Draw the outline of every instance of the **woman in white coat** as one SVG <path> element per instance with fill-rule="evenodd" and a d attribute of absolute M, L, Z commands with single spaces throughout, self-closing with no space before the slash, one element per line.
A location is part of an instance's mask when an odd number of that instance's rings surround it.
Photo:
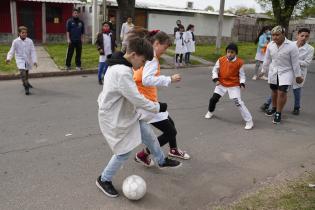
<path fill-rule="evenodd" d="M 182 66 L 183 56 L 187 51 L 186 42 L 185 44 L 186 37 L 185 30 L 183 25 L 179 25 L 179 32 L 178 30 L 175 34 L 175 46 L 176 44 L 175 50 L 176 56 L 175 54 L 176 67 L 181 66 Z"/>
<path fill-rule="evenodd" d="M 194 29 L 194 25 L 190 24 L 189 24 L 187 28 L 186 34 L 185 39 L 186 37 L 185 43 L 186 41 L 187 51 L 185 55 L 185 62 L 186 64 L 190 63 L 190 57 L 191 53 L 195 52 L 195 42 Z"/>

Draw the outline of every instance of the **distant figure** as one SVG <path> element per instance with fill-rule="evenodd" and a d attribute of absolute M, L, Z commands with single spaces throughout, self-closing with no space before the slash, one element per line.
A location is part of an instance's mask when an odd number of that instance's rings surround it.
<path fill-rule="evenodd" d="M 83 21 L 79 19 L 79 11 L 75 8 L 72 13 L 72 17 L 71 18 L 67 20 L 66 28 L 67 32 L 66 33 L 68 46 L 66 60 L 66 69 L 69 70 L 71 69 L 71 62 L 74 51 L 74 48 L 76 51 L 76 56 L 75 58 L 76 68 L 79 72 L 81 69 L 81 62 L 82 44 L 84 39 L 83 34 L 84 36 L 84 25 Z"/>
<path fill-rule="evenodd" d="M 120 38 L 122 42 L 122 46 L 121 50 L 123 53 L 126 49 L 126 35 L 130 30 L 134 28 L 134 24 L 132 22 L 132 17 L 130 16 L 126 19 L 128 20 L 124 23 L 122 25 L 121 31 Z"/>
<path fill-rule="evenodd" d="M 23 85 L 25 89 L 25 94 L 28 95 L 30 94 L 29 89 L 33 86 L 29 83 L 28 78 L 29 74 L 29 70 L 31 70 L 33 64 L 36 68 L 37 66 L 37 58 L 35 48 L 33 42 L 30 38 L 27 37 L 28 30 L 26 26 L 22 26 L 18 27 L 19 37 L 14 40 L 13 41 L 10 50 L 7 55 L 6 61 L 7 65 L 10 62 L 14 55 L 15 57 L 16 63 L 20 73 Z"/>
<path fill-rule="evenodd" d="M 116 20 L 115 16 L 111 15 L 109 17 L 109 22 L 110 30 L 114 32 L 115 34 L 116 32 Z"/>
<path fill-rule="evenodd" d="M 194 27 L 195 29 L 194 25 L 190 24 L 189 24 L 187 28 L 185 40 L 187 48 L 187 51 L 185 55 L 185 63 L 188 64 L 190 63 L 190 57 L 191 53 L 195 52 L 195 44 Z"/>
<path fill-rule="evenodd" d="M 175 34 L 175 45 L 176 43 L 175 52 L 175 65 L 176 67 L 183 66 L 183 56 L 187 51 L 185 40 L 185 35 L 186 37 L 184 26 L 182 25 L 179 26 L 179 32 L 178 30 Z"/>
<path fill-rule="evenodd" d="M 179 32 L 179 27 L 181 24 L 181 20 L 178 20 L 177 19 L 176 24 L 178 26 L 174 27 L 174 37 L 175 35 L 178 30 Z"/>

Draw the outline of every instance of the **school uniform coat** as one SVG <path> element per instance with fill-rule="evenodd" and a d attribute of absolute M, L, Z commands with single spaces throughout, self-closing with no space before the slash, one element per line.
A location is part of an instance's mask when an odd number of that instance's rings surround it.
<path fill-rule="evenodd" d="M 98 33 L 97 38 L 95 43 L 98 50 L 102 49 L 103 50 L 102 54 L 100 51 L 100 55 L 108 55 L 108 54 L 104 48 L 104 42 L 103 33 Z M 117 48 L 116 43 L 116 39 L 114 34 L 112 30 L 108 35 L 111 37 L 111 49 L 113 54 L 115 51 L 116 46 Z"/>
<path fill-rule="evenodd" d="M 139 121 L 141 115 L 136 112 L 136 108 L 141 108 L 151 112 L 158 113 L 160 107 L 158 103 L 152 102 L 139 93 L 136 85 L 133 79 L 133 71 L 130 63 L 123 58 L 123 54 L 121 52 L 117 53 L 114 53 L 111 58 L 107 60 L 109 67 L 105 76 L 104 77 L 104 82 L 103 89 L 98 98 L 98 104 L 99 108 L 98 115 L 99 123 L 101 131 L 113 152 L 118 155 L 128 153 L 140 144 L 141 144 L 141 137 Z"/>
<path fill-rule="evenodd" d="M 185 54 L 187 51 L 187 49 L 185 41 L 186 37 L 185 32 L 181 32 L 177 31 L 175 35 L 175 42 L 176 46 L 175 51 L 176 54 Z"/>
<path fill-rule="evenodd" d="M 192 33 L 194 32 L 191 31 L 187 31 L 185 32 L 186 44 L 187 48 L 187 52 L 195 52 L 195 42 L 194 37 Z"/>

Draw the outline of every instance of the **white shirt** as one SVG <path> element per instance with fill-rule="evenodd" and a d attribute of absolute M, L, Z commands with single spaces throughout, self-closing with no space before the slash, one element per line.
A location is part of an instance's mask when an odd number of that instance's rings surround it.
<path fill-rule="evenodd" d="M 175 49 L 175 53 L 178 54 L 185 54 L 187 51 L 187 49 L 185 41 L 186 37 L 186 33 L 184 32 L 180 32 L 178 30 L 175 34 L 175 40 L 174 40 L 176 45 Z M 181 34 L 181 33 L 182 33 L 182 37 Z"/>
<path fill-rule="evenodd" d="M 301 70 L 301 74 L 304 80 L 303 83 L 299 84 L 297 84 L 294 80 L 293 89 L 294 89 L 298 88 L 303 87 L 304 83 L 306 79 L 307 69 L 311 62 L 314 54 L 314 48 L 310 45 L 307 43 L 304 44 L 304 45 L 298 48 L 299 50 L 299 63 Z M 297 41 L 293 42 L 296 44 L 297 44 Z"/>
<path fill-rule="evenodd" d="M 15 58 L 18 69 L 23 70 L 29 70 L 31 69 L 33 64 L 37 62 L 37 58 L 35 48 L 33 42 L 30 38 L 25 38 L 27 39 L 23 40 L 19 37 L 14 40 L 13 41 L 10 50 L 7 55 L 7 60 L 11 60 L 15 54 Z"/>
<path fill-rule="evenodd" d="M 122 41 L 124 40 L 125 36 L 134 26 L 134 24 L 130 23 L 132 24 L 129 24 L 126 22 L 122 24 L 121 32 L 120 37 Z"/>
<path fill-rule="evenodd" d="M 185 34 L 185 39 L 187 50 L 187 52 L 195 52 L 195 41 L 193 40 L 192 31 L 188 30 L 190 31 L 187 31 L 185 32 L 186 36 Z"/>
<path fill-rule="evenodd" d="M 262 72 L 265 73 L 269 70 L 268 77 L 268 83 L 273 84 L 277 84 L 277 78 L 278 76 L 280 86 L 285 85 L 292 85 L 294 77 L 301 77 L 301 71 L 299 63 L 299 51 L 297 45 L 291 41 L 286 38 L 280 47 L 273 41 L 268 44 L 264 62 L 263 63 Z"/>
<path fill-rule="evenodd" d="M 218 59 L 213 68 L 212 73 L 212 79 L 214 79 L 218 78 L 218 76 L 220 68 L 220 64 L 219 59 Z M 241 83 L 245 83 L 246 79 L 245 72 L 243 67 L 242 65 L 239 71 L 240 84 Z M 235 56 L 235 58 L 230 62 L 235 62 L 237 58 L 237 56 Z"/>
<path fill-rule="evenodd" d="M 104 53 L 106 55 L 100 55 L 99 62 L 105 62 L 108 55 L 112 54 L 111 39 L 111 37 L 112 33 L 108 33 L 110 34 L 103 33 L 103 35 Z"/>

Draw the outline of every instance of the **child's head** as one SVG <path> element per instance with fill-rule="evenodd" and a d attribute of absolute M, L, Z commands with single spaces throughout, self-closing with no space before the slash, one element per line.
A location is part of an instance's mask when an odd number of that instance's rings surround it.
<path fill-rule="evenodd" d="M 145 61 L 150 60 L 152 60 L 154 56 L 153 49 L 151 44 L 147 39 L 138 37 L 136 38 L 130 39 L 128 44 L 127 47 L 125 56 L 128 61 L 132 64 L 133 68 L 134 69 L 138 69 L 145 64 Z"/>
<path fill-rule="evenodd" d="M 193 32 L 194 32 L 194 25 L 190 24 L 189 24 L 186 31 L 190 31 L 189 30 Z"/>
<path fill-rule="evenodd" d="M 184 32 L 185 30 L 183 25 L 179 25 L 178 27 L 180 32 Z"/>
<path fill-rule="evenodd" d="M 172 43 L 171 40 L 171 39 L 165 32 L 161 31 L 153 31 L 156 33 L 150 32 L 149 34 L 151 35 L 150 38 L 149 38 L 153 46 L 153 48 L 155 52 L 157 57 L 160 57 L 166 51 L 168 47 L 170 47 Z"/>
<path fill-rule="evenodd" d="M 234 59 L 238 53 L 238 48 L 236 44 L 234 43 L 230 43 L 226 48 L 226 56 L 230 61 Z"/>
<path fill-rule="evenodd" d="M 27 27 L 23 26 L 19 26 L 18 29 L 18 31 L 20 38 L 25 39 L 27 37 L 28 29 Z"/>
<path fill-rule="evenodd" d="M 103 32 L 109 32 L 110 31 L 110 27 L 109 22 L 106 21 L 102 23 L 102 28 Z"/>
<path fill-rule="evenodd" d="M 302 28 L 298 30 L 297 38 L 297 42 L 301 43 L 301 45 L 304 45 L 308 40 L 310 36 L 310 29 L 306 28 Z"/>
<path fill-rule="evenodd" d="M 127 23 L 130 24 L 132 23 L 132 18 L 133 17 L 129 16 L 127 18 Z"/>

